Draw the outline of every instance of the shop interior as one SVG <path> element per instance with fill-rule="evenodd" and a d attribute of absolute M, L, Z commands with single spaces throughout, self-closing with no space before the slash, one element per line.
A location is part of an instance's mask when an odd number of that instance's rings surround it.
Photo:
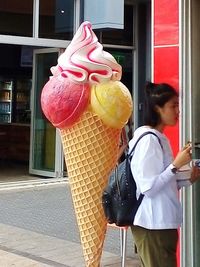
<path fill-rule="evenodd" d="M 0 182 L 8 181 L 10 179 L 23 179 L 23 176 L 29 175 L 28 169 L 29 167 L 30 133 L 30 118 L 31 116 L 30 105 L 32 81 L 32 57 L 33 47 L 30 47 L 18 45 L 0 44 L 0 59 L 1 57 L 0 66 L 0 164 L 1 172 Z"/>
<path fill-rule="evenodd" d="M 45 120 L 38 102 L 38 97 L 41 92 L 42 87 L 49 76 L 49 68 L 57 63 L 58 51 L 54 53 L 39 54 L 35 53 L 35 62 L 37 57 L 39 63 L 33 72 L 33 50 L 42 48 L 22 45 L 0 44 L 0 54 L 1 58 L 0 65 L 0 175 L 2 174 L 7 182 L 9 176 L 17 176 L 22 177 L 26 175 L 25 181 L 32 175 L 39 175 L 47 178 L 52 177 L 62 177 L 66 172 L 65 164 L 57 163 L 63 161 L 62 148 L 58 146 L 58 140 L 55 129 Z M 134 1 L 126 0 L 124 12 L 124 30 L 117 29 L 113 29 L 102 31 L 98 28 L 95 32 L 100 42 L 112 45 L 106 50 L 112 53 L 123 68 L 123 74 L 122 81 L 131 91 L 133 87 L 133 59 L 134 55 L 132 47 L 135 40 L 133 28 L 135 23 L 133 23 L 135 11 Z M 38 38 L 62 40 L 70 40 L 73 34 L 74 12 L 74 1 L 68 1 L 64 4 L 59 1 L 50 0 L 52 1 L 40 1 L 39 10 L 39 17 Z M 15 6 L 13 1 L 9 0 L 6 5 L 0 5 L 2 23 L 0 27 L 1 34 L 25 37 L 33 37 L 33 0 L 21 1 Z M 143 17 L 147 16 L 142 11 L 148 9 L 148 1 L 141 1 L 138 11 L 142 21 L 139 23 L 140 27 L 147 24 Z M 36 77 L 34 87 L 34 97 L 31 97 L 32 77 Z M 60 16 L 60 10 L 61 6 L 63 10 L 70 11 L 68 16 Z M 34 120 L 34 127 L 30 127 L 31 109 Z M 145 56 L 146 47 L 141 46 L 140 54 Z M 117 44 L 123 47 L 120 49 L 111 47 Z M 142 43 L 144 43 L 144 36 L 141 36 Z M 0 176 L 0 183 L 5 179 Z M 142 77 L 144 72 L 139 72 Z M 31 154 L 30 151 L 30 139 L 31 141 Z M 144 66 L 140 63 L 142 70 Z M 61 157 L 59 161 L 57 154 Z M 30 108 L 32 102 L 33 109 Z M 140 76 L 139 80 L 144 79 Z M 145 36 L 146 31 L 143 31 Z M 146 62 L 142 60 L 139 62 Z"/>

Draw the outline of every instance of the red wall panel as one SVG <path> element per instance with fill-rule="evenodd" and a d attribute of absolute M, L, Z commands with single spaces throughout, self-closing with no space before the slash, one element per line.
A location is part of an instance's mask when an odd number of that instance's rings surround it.
<path fill-rule="evenodd" d="M 179 88 L 179 0 L 152 0 L 154 3 L 154 8 L 153 13 L 154 17 L 153 34 L 154 45 L 153 49 L 154 55 L 154 69 L 153 67 L 154 75 L 153 79 L 156 83 L 165 82 L 170 84 L 178 90 Z M 172 146 L 173 151 L 174 155 L 178 152 L 179 148 L 179 127 L 178 123 L 176 127 L 168 127 L 165 131 L 165 133 L 169 139 Z M 178 261 L 178 266 L 180 266 L 180 257 L 179 253 L 181 249 L 178 247 L 177 259 Z"/>
<path fill-rule="evenodd" d="M 154 50 L 154 81 L 158 83 L 168 83 L 174 87 L 178 90 L 179 84 L 179 48 L 177 47 L 156 47 Z M 170 140 L 173 150 L 173 151 L 175 155 L 178 151 L 179 147 L 179 128 L 177 124 L 177 127 L 168 127 L 165 132 L 165 133 L 168 137 Z"/>
<path fill-rule="evenodd" d="M 178 0 L 155 0 L 154 3 L 154 33 L 154 39 L 155 45 L 166 45 L 177 44 L 179 39 L 179 23 L 178 10 L 179 12 L 178 5 Z"/>
<path fill-rule="evenodd" d="M 178 89 L 179 85 L 179 49 L 178 45 L 173 47 L 158 47 L 154 48 L 154 80 L 157 82 L 165 82 L 169 83 L 177 89 Z"/>

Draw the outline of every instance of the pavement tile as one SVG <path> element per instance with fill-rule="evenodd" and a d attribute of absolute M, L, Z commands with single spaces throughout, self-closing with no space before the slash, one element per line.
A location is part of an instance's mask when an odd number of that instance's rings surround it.
<path fill-rule="evenodd" d="M 0 249 L 0 267 L 45 267 L 49 266 L 58 267 L 85 267 L 82 251 L 81 245 L 77 243 L 41 234 L 30 231 L 16 227 L 10 225 L 0 224 L 0 234 L 1 238 Z M 103 250 L 102 261 L 102 267 L 121 267 L 120 256 Z M 139 267 L 138 260 L 132 259 L 127 258 L 126 267 Z"/>
<path fill-rule="evenodd" d="M 49 267 L 49 265 L 43 264 L 41 264 L 36 261 L 29 259 L 28 259 L 25 257 L 20 256 L 13 253 L 8 252 L 0 250 L 0 266 L 3 267 Z"/>

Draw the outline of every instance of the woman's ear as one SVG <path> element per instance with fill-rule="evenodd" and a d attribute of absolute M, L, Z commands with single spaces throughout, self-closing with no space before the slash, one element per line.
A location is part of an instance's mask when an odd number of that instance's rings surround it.
<path fill-rule="evenodd" d="M 160 114 L 160 108 L 157 104 L 154 108 L 155 112 L 158 112 L 156 113 Z"/>

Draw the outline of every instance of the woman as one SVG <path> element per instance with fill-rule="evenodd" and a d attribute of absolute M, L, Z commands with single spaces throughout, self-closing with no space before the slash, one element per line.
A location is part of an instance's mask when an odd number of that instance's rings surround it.
<path fill-rule="evenodd" d="M 145 125 L 135 130 L 134 136 L 129 143 L 129 149 L 131 150 L 138 138 L 146 131 L 151 131 L 155 133 L 157 137 L 151 134 L 146 135 L 138 142 L 131 161 L 131 169 L 137 185 L 137 195 L 144 194 L 144 197 L 135 217 L 132 229 L 134 239 L 143 267 L 176 267 L 176 251 L 178 239 L 178 228 L 181 224 L 182 220 L 182 210 L 178 196 L 178 190 L 183 186 L 191 185 L 196 180 L 200 174 L 200 170 L 196 167 L 192 167 L 191 171 L 184 172 L 179 169 L 191 161 L 191 144 L 186 145 L 177 155 L 174 160 L 170 145 L 167 138 L 163 133 L 166 126 L 172 126 L 176 125 L 179 116 L 178 95 L 175 89 L 167 84 L 161 84 L 147 83 L 146 88 Z"/>

